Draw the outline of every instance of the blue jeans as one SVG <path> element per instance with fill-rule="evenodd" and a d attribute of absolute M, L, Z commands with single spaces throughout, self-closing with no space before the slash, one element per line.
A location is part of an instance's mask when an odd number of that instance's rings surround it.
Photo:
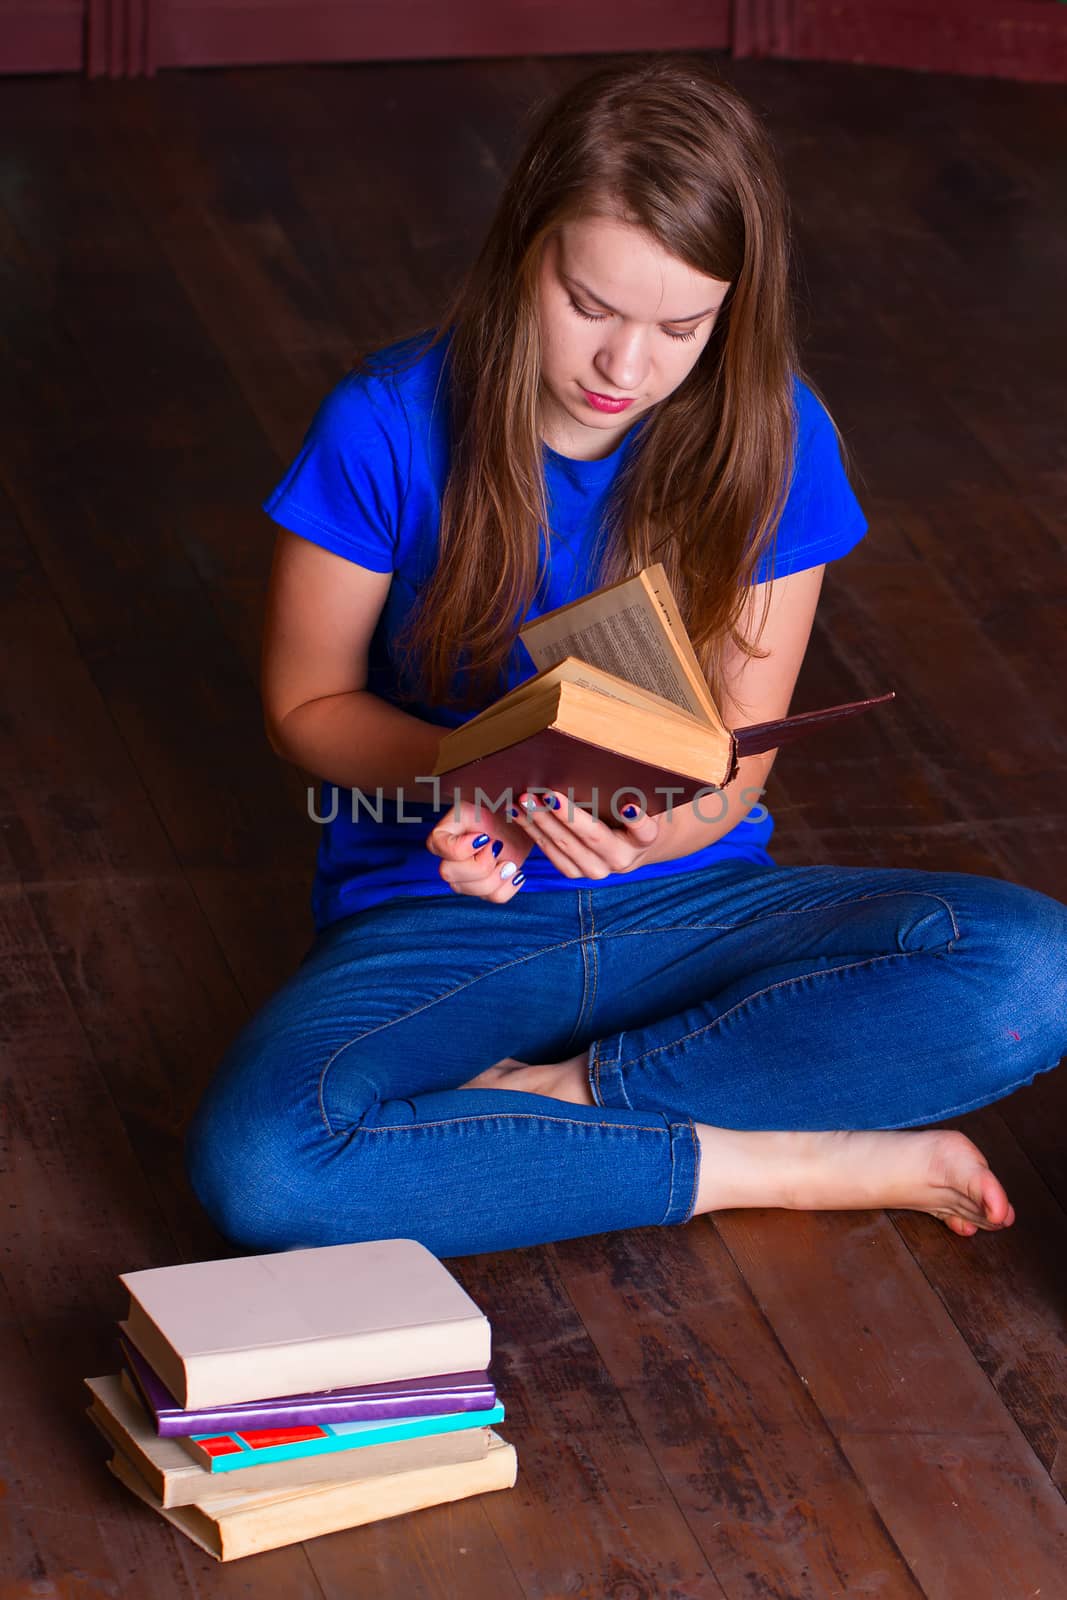
<path fill-rule="evenodd" d="M 1067 1047 L 1067 907 L 1035 890 L 971 874 L 824 866 L 782 867 L 727 860 L 710 868 L 637 884 L 612 878 L 592 889 L 520 893 L 504 906 L 455 895 L 391 900 L 323 929 L 293 976 L 240 1031 L 198 1108 L 187 1139 L 188 1172 L 199 1199 L 225 1236 L 255 1252 L 394 1236 L 417 1238 L 440 1257 L 504 1249 L 632 1227 L 682 1224 L 692 1215 L 701 1159 L 693 1121 L 737 1129 L 886 1129 L 936 1122 L 997 1100 L 1056 1064 Z M 503 1057 L 551 1063 L 589 1047 L 592 1107 L 512 1090 L 456 1088 Z"/>

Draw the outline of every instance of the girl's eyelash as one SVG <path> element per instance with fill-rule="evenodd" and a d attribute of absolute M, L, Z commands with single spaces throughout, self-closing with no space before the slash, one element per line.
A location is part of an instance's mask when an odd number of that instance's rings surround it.
<path fill-rule="evenodd" d="M 570 306 L 577 314 L 586 320 L 594 323 L 604 320 L 605 314 L 595 314 L 586 311 L 576 303 L 573 299 L 569 299 Z M 685 341 L 694 339 L 696 335 L 696 328 L 684 333 L 676 333 L 669 330 L 665 330 L 670 338 Z"/>

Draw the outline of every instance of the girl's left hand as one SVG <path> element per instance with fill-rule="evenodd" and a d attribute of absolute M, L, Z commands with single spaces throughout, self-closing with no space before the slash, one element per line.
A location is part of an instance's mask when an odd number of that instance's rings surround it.
<path fill-rule="evenodd" d="M 551 791 L 534 795 L 524 791 L 508 814 L 515 826 L 522 829 L 565 877 L 599 879 L 615 874 L 624 874 L 643 864 L 659 833 L 659 820 L 636 810 L 633 819 L 624 815 L 618 825 L 599 820 L 563 795 Z"/>

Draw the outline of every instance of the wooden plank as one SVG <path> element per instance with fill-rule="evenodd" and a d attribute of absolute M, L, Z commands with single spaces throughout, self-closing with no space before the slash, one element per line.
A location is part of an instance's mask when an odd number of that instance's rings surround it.
<path fill-rule="evenodd" d="M 90 1425 L 84 1419 L 83 1377 L 114 1369 L 113 1324 L 124 1308 L 116 1273 L 174 1260 L 173 1241 L 139 1167 L 96 1062 L 64 992 L 26 895 L 0 896 L 0 942 L 8 981 L 0 1021 L 6 1161 L 0 1171 L 0 1212 L 5 1217 L 4 1291 L 0 1312 L 6 1419 L 0 1475 L 8 1488 L 0 1501 L 5 1526 L 4 1561 L 19 1594 L 44 1593 L 43 1584 L 73 1595 L 106 1594 L 120 1600 L 143 1600 L 146 1573 L 152 1573 L 152 1600 L 233 1593 L 223 1571 L 163 1522 L 116 1491 Z M 322 1594 L 299 1547 L 262 1556 L 261 1580 L 298 1600 L 321 1600 Z"/>
<path fill-rule="evenodd" d="M 725 1592 L 706 1554 L 691 1531 L 628 1408 L 576 1314 L 546 1248 L 452 1259 L 447 1263 L 490 1320 L 493 1331 L 493 1372 L 508 1415 L 505 1434 L 515 1444 L 521 1465 L 516 1490 L 484 1499 L 486 1514 L 529 1600 L 554 1600 L 561 1594 L 591 1600 L 610 1594 L 654 1595 L 665 1600 L 722 1600 Z"/>
<path fill-rule="evenodd" d="M 95 1245 L 99 1274 L 178 1253 L 225 1250 L 179 1186 L 181 1121 L 234 1029 L 289 973 L 305 947 L 311 851 L 296 784 L 257 744 L 256 649 L 266 550 L 246 486 L 259 473 L 268 484 L 349 334 L 387 333 L 392 289 L 405 316 L 427 312 L 491 207 L 524 104 L 594 63 L 561 61 L 454 68 L 391 67 L 322 74 L 173 78 L 157 98 L 118 84 L 104 111 L 59 85 L 15 86 L 0 105 L 0 128 L 24 163 L 0 176 L 15 228 L 0 210 L 8 371 L 22 385 L 17 425 L 0 458 L 34 545 L 5 541 L 16 665 L 6 684 L 19 756 L 0 840 L 1 906 L 29 905 L 81 1033 L 63 1069 L 33 1070 L 64 992 L 32 981 L 34 1026 L 18 1040 L 33 1137 L 28 1218 L 45 1288 L 14 1287 L 25 1320 L 60 1280 L 59 1312 L 43 1336 L 47 1374 L 68 1397 L 79 1385 L 67 1349 L 87 1349 L 80 1284 L 61 1290 L 83 1203 L 135 1233 L 121 1264 Z M 501 1390 L 521 1460 L 518 1490 L 313 1544 L 298 1582 L 339 1600 L 352 1585 L 437 1594 L 757 1594 L 767 1566 L 787 1593 L 831 1594 L 839 1546 L 852 1592 L 914 1592 L 909 1562 L 926 1593 L 1023 1593 L 1048 1574 L 1062 1535 L 1046 1467 L 1060 1480 L 1056 1324 L 1063 1217 L 1053 1198 L 1064 1111 L 1057 1073 L 972 1125 L 1021 1204 L 1017 1227 L 997 1240 L 957 1241 L 927 1218 L 852 1219 L 726 1218 L 757 1233 L 747 1295 L 708 1226 L 665 1235 L 589 1241 L 461 1264 L 497 1328 Z M 907 714 L 839 736 L 782 770 L 798 859 L 950 866 L 1060 884 L 1059 789 L 1040 759 L 1058 660 L 1051 589 L 1056 468 L 1023 496 L 1048 440 L 1040 416 L 1052 370 L 1025 324 L 1057 301 L 1048 223 L 1059 155 L 1028 130 L 1013 136 L 1003 166 L 980 147 L 973 125 L 992 104 L 997 140 L 1022 103 L 980 84 L 939 111 L 938 86 L 917 83 L 904 138 L 884 76 L 746 63 L 742 71 L 787 127 L 819 310 L 814 333 L 833 402 L 853 438 L 878 520 L 873 538 L 827 579 L 827 605 L 801 685 L 811 705 L 872 687 L 932 630 L 948 592 L 950 625 L 924 673 L 907 663 Z M 13 1533 L 18 1582 L 69 1580 L 131 1595 L 158 1557 L 159 1523 L 117 1496 L 115 1558 L 82 1529 L 75 1540 L 82 1581 L 62 1565 L 59 1519 Z M 1006 313 L 971 410 L 961 405 L 973 370 L 974 321 L 1019 280 L 1005 243 L 988 246 L 1001 275 L 985 300 L 954 271 L 980 243 L 971 223 L 991 204 L 1026 220 L 1029 306 Z M 1005 749 L 1019 776 L 985 768 L 982 717 L 954 689 L 957 652 L 973 658 L 971 685 L 996 664 L 1000 715 L 1024 728 Z M 219 757 L 239 796 L 219 834 L 205 787 L 188 788 Z M 170 1546 L 186 1594 L 223 1581 L 181 1541 Z M 884 1329 L 872 1402 L 860 1319 L 872 1307 Z M 952 167 L 954 105 L 970 120 L 964 167 Z M 37 1456 L 33 1502 L 53 1493 L 54 1457 Z M 95 1073 L 86 1129 L 71 1126 L 86 1071 Z M 1009 432 L 989 433 L 999 384 L 1010 401 Z M 96 1473 L 74 1514 L 95 1515 Z M 765 1433 L 742 1430 L 750 1397 Z M 77 770 L 80 813 L 61 777 Z"/>
<path fill-rule="evenodd" d="M 984 1238 L 978 1250 L 946 1229 L 929 1228 L 919 1214 L 894 1212 L 893 1222 L 997 1392 L 1061 1493 L 1067 1488 L 1067 1426 L 1062 1403 L 1063 1346 L 1060 1283 L 1067 1246 L 1067 1221 L 1062 1204 L 1051 1194 L 1007 1126 L 999 1108 L 989 1108 L 953 1123 L 975 1140 L 1006 1187 L 1018 1215 L 1012 1229 Z"/>
<path fill-rule="evenodd" d="M 153 881 L 177 874 L 177 863 L 104 702 L 89 679 L 66 620 L 47 587 L 36 558 L 24 538 L 9 502 L 0 490 L 0 627 L 4 638 L 7 669 L 0 676 L 0 700 L 7 753 L 0 790 L 3 835 L 12 877 L 27 883 L 75 881 L 130 875 Z"/>
<path fill-rule="evenodd" d="M 231 640 L 241 623 L 221 621 L 222 591 L 207 592 L 174 527 L 239 466 L 241 446 L 265 455 L 259 434 L 242 427 L 243 411 L 216 356 L 208 353 L 168 270 L 152 259 L 146 237 L 117 206 L 99 167 L 77 158 L 58 170 L 41 151 L 33 182 L 8 191 L 14 220 L 41 272 L 39 280 L 19 276 L 17 302 L 5 330 L 8 353 L 20 376 L 22 428 L 8 457 L 7 482 L 22 521 L 73 627 L 82 654 L 185 863 L 209 870 L 225 864 L 304 862 L 307 857 L 307 823 L 276 778 L 278 764 L 264 736 L 248 742 L 245 730 L 262 727 L 252 661 L 242 662 Z M 60 216 L 68 239 L 87 241 L 83 266 L 66 271 L 63 307 L 79 342 L 65 340 L 42 297 L 50 259 L 72 247 L 54 233 Z M 126 452 L 122 472 L 100 472 L 100 439 L 122 438 Z M 129 314 L 128 274 L 139 273 L 145 325 Z M 189 465 L 188 452 L 210 467 L 204 488 Z M 57 427 L 63 430 L 65 448 L 57 453 L 50 443 Z M 95 374 L 111 370 L 113 383 L 102 389 Z M 201 381 L 219 397 L 202 405 Z M 270 536 L 262 539 L 264 580 Z M 65 533 L 73 519 L 80 536 Z"/>
<path fill-rule="evenodd" d="M 717 1215 L 718 1232 L 928 1599 L 947 1600 L 960 1593 L 993 1594 L 1055 1593 L 1067 1547 L 1067 1509 L 1037 1456 L 966 1349 L 962 1337 L 886 1218 L 870 1214 L 735 1212 Z M 706 1253 L 699 1229 L 695 1230 L 698 1251 Z"/>
<path fill-rule="evenodd" d="M 562 1281 L 614 1383 L 731 1600 L 761 1600 L 770 1593 L 824 1600 L 872 1592 L 902 1597 L 922 1594 L 858 1479 L 719 1240 L 704 1222 L 681 1228 L 635 1230 L 553 1246 Z"/>

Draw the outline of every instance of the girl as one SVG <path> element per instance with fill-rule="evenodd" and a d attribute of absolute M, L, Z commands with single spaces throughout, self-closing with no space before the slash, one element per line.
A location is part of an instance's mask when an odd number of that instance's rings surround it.
<path fill-rule="evenodd" d="M 764 793 L 774 753 L 744 759 L 715 822 L 705 806 L 609 821 L 558 801 L 478 814 L 467 801 L 446 811 L 428 781 L 439 738 L 531 672 L 515 636 L 521 622 L 661 560 L 728 726 L 785 716 L 808 642 L 825 566 L 864 535 L 828 413 L 799 374 L 789 313 L 787 212 L 773 156 L 753 112 L 697 57 L 618 61 L 570 89 L 543 115 L 511 177 L 481 252 L 437 332 L 380 351 L 330 393 L 267 509 L 279 526 L 263 648 L 266 729 L 278 755 L 322 778 L 314 940 L 299 969 L 235 1039 L 189 1130 L 189 1173 L 200 1200 L 230 1239 L 257 1251 L 406 1235 L 445 1257 L 655 1224 L 734 1206 L 922 1209 L 964 1236 L 1012 1224 L 1009 1198 L 975 1145 L 958 1131 L 891 1132 L 952 1117 L 1005 1095 L 1057 1063 L 1064 1048 L 1066 907 L 1036 891 L 970 874 L 774 865 Z"/>

